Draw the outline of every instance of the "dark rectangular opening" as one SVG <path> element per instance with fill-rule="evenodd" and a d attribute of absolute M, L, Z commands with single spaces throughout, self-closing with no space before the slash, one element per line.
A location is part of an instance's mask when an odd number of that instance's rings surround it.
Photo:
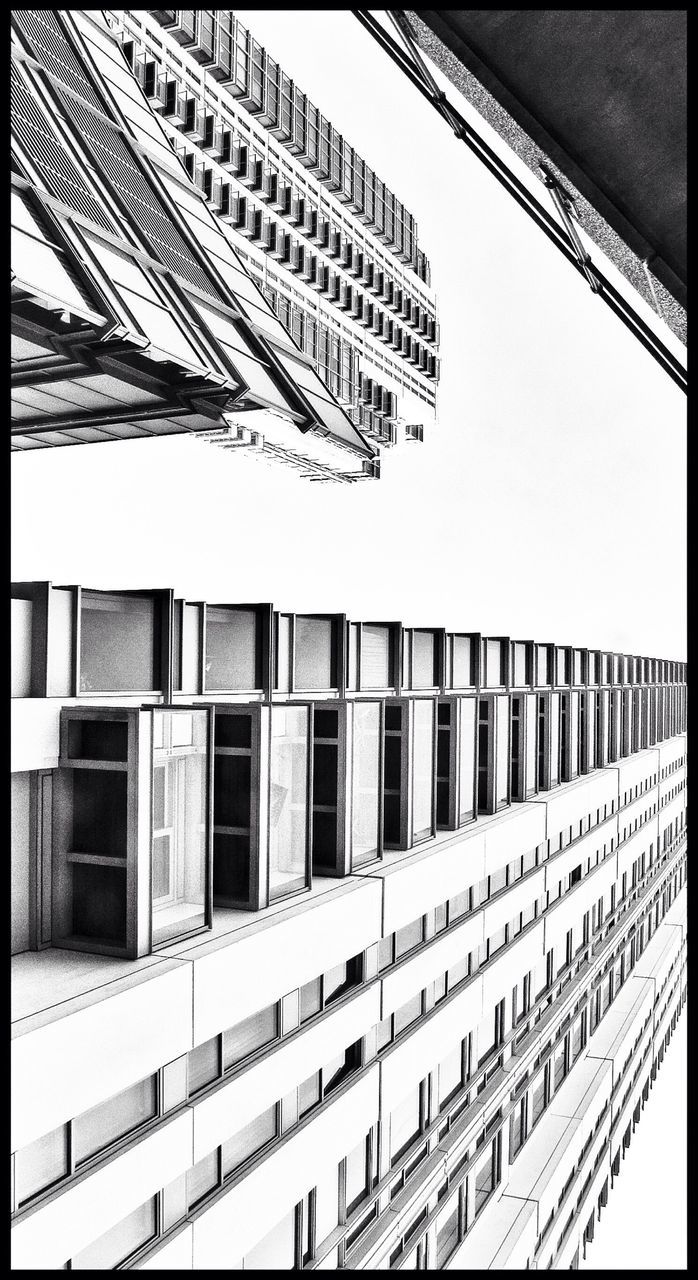
<path fill-rule="evenodd" d="M 71 759 L 126 762 L 128 747 L 128 725 L 126 721 L 91 720 L 74 719 L 68 722 L 68 757 Z"/>

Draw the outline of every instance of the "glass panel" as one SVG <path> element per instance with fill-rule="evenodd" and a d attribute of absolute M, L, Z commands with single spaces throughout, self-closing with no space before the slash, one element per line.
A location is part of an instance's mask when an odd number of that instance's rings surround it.
<path fill-rule="evenodd" d="M 421 1112 L 420 1089 L 418 1085 L 408 1096 L 390 1115 L 390 1150 L 391 1162 L 393 1165 L 418 1136 L 421 1130 Z"/>
<path fill-rule="evenodd" d="M 361 633 L 361 689 L 387 689 L 390 685 L 389 646 L 389 628 L 363 625 Z"/>
<path fill-rule="evenodd" d="M 300 989 L 300 1018 L 302 1024 L 321 1010 L 322 1004 L 322 999 L 321 978 L 319 977 L 305 984 Z"/>
<path fill-rule="evenodd" d="M 155 690 L 155 602 L 153 598 L 82 592 L 80 639 L 80 692 L 149 691 Z"/>
<path fill-rule="evenodd" d="M 459 1197 L 457 1193 L 452 1202 L 452 1206 L 443 1211 L 438 1217 L 436 1223 L 436 1268 L 440 1269 L 453 1252 L 458 1242 Z"/>
<path fill-rule="evenodd" d="M 187 1202 L 190 1210 L 203 1199 L 213 1189 L 219 1185 L 219 1168 L 218 1149 L 216 1149 L 193 1166 L 187 1173 Z"/>
<path fill-rule="evenodd" d="M 71 1264 L 71 1269 L 115 1269 L 133 1253 L 157 1235 L 157 1198 L 154 1197 L 129 1215 L 87 1248 L 73 1258 Z"/>
<path fill-rule="evenodd" d="M 460 1044 L 439 1063 L 438 1072 L 438 1089 L 439 1109 L 443 1108 L 447 1102 L 461 1086 L 463 1082 L 463 1061 L 462 1044 Z"/>
<path fill-rule="evenodd" d="M 273 900 L 306 886 L 308 755 L 308 710 L 304 707 L 273 707 L 271 713 L 269 880 L 269 897 Z"/>
<path fill-rule="evenodd" d="M 143 1125 L 157 1115 L 157 1079 L 152 1075 L 77 1117 L 72 1124 L 73 1155 L 77 1166 L 112 1143 Z"/>
<path fill-rule="evenodd" d="M 364 1138 L 349 1154 L 346 1159 L 346 1206 L 347 1214 L 350 1214 L 369 1193 L 367 1138 Z"/>
<path fill-rule="evenodd" d="M 276 1039 L 278 1034 L 278 1005 L 275 1004 L 254 1014 L 224 1033 L 223 1038 L 223 1067 L 227 1070 L 256 1052 L 260 1048 Z"/>
<path fill-rule="evenodd" d="M 319 1102 L 320 1098 L 320 1072 L 318 1071 L 313 1074 L 299 1086 L 298 1093 L 298 1106 L 299 1118 L 301 1118 Z"/>
<path fill-rule="evenodd" d="M 453 640 L 453 677 L 452 684 L 455 689 L 470 686 L 472 682 L 471 669 L 471 642 L 469 637 L 454 635 Z"/>
<path fill-rule="evenodd" d="M 67 1138 L 67 1126 L 60 1126 L 17 1152 L 15 1156 L 15 1194 L 18 1207 L 69 1174 Z"/>
<path fill-rule="evenodd" d="M 299 690 L 324 690 L 334 687 L 332 655 L 332 621 L 328 619 L 317 619 L 297 616 L 295 624 L 295 688 Z"/>
<path fill-rule="evenodd" d="M 459 764 L 460 788 L 460 810 L 459 819 L 461 823 L 470 820 L 474 815 L 475 744 L 475 723 L 476 699 L 460 699 L 460 741 Z"/>
<path fill-rule="evenodd" d="M 248 1124 L 233 1137 L 222 1145 L 222 1175 L 224 1179 L 242 1165 L 277 1135 L 277 1108 L 276 1104 Z"/>
<path fill-rule="evenodd" d="M 206 646 L 205 687 L 207 691 L 254 690 L 258 688 L 257 662 L 257 617 L 255 612 L 208 607 L 206 613 Z"/>
<path fill-rule="evenodd" d="M 188 1092 L 190 1096 L 197 1092 L 218 1077 L 220 1073 L 219 1058 L 219 1037 L 216 1036 L 191 1050 L 188 1055 Z"/>
<path fill-rule="evenodd" d="M 353 764 L 352 787 L 352 867 L 359 866 L 377 856 L 378 850 L 380 758 L 381 754 L 380 727 L 380 704 L 371 702 L 356 702 L 353 711 Z"/>
<path fill-rule="evenodd" d="M 475 1216 L 477 1216 L 486 1203 L 494 1188 L 494 1150 L 491 1149 L 485 1161 L 476 1176 L 475 1185 Z"/>
<path fill-rule="evenodd" d="M 243 1269 L 284 1270 L 295 1268 L 295 1212 L 293 1208 L 243 1259 Z"/>
<path fill-rule="evenodd" d="M 534 794 L 536 790 L 536 777 L 537 743 L 536 735 L 537 723 L 537 700 L 536 695 L 527 695 L 526 700 L 526 796 Z"/>
<path fill-rule="evenodd" d="M 208 824 L 208 712 L 154 711 L 153 716 L 153 848 L 152 925 L 154 945 L 189 932 L 206 924 L 206 899 Z"/>
<path fill-rule="evenodd" d="M 397 1036 L 405 1029 L 420 1018 L 422 1011 L 422 993 L 420 992 L 404 1004 L 394 1013 L 394 1035 Z"/>
<path fill-rule="evenodd" d="M 508 697 L 498 697 L 496 701 L 497 707 L 497 737 L 496 760 L 496 804 L 497 808 L 509 801 L 509 702 Z"/>
<path fill-rule="evenodd" d="M 435 685 L 434 656 L 435 637 L 432 632 L 413 631 L 413 640 L 412 688 L 431 688 Z"/>
<path fill-rule="evenodd" d="M 414 704 L 413 765 L 413 838 L 417 839 L 430 835 L 432 831 L 433 783 L 433 767 L 434 707 L 433 701 L 417 700 Z"/>
<path fill-rule="evenodd" d="M 412 950 L 422 942 L 424 929 L 423 917 L 421 915 L 418 919 L 403 927 L 396 932 L 395 937 L 395 960 L 399 959 Z"/>
<path fill-rule="evenodd" d="M 498 686 L 502 684 L 502 646 L 500 640 L 486 640 L 486 682 L 488 687 Z"/>

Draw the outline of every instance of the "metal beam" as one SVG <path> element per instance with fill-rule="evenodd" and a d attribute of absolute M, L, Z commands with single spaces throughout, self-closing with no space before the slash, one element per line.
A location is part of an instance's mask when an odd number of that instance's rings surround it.
<path fill-rule="evenodd" d="M 683 365 L 627 300 L 608 280 L 582 247 L 574 228 L 568 228 L 569 216 L 565 217 L 552 188 L 551 193 L 563 221 L 562 226 L 516 176 L 502 158 L 498 156 L 450 101 L 438 86 L 421 55 L 404 11 L 386 11 L 406 47 L 401 46 L 369 11 L 353 10 L 354 15 L 389 56 L 444 119 L 455 133 L 481 161 L 571 264 L 576 269 L 678 386 L 687 392 L 687 372 Z"/>

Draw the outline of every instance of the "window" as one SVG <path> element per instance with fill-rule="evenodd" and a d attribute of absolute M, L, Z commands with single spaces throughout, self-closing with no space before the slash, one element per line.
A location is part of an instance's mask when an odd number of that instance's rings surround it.
<path fill-rule="evenodd" d="M 205 691 L 251 691 L 262 687 L 260 654 L 258 650 L 258 616 L 255 611 L 206 606 L 206 638 Z"/>
<path fill-rule="evenodd" d="M 276 1039 L 279 1035 L 278 1016 L 278 1004 L 274 1004 L 248 1017 L 223 1033 L 223 1069 L 228 1071 Z"/>
<path fill-rule="evenodd" d="M 336 638 L 334 620 L 330 619 L 297 616 L 295 620 L 295 643 L 294 680 L 295 688 L 299 690 L 329 690 L 337 687 L 336 671 L 337 667 Z"/>
<path fill-rule="evenodd" d="M 548 1066 L 546 1065 L 538 1077 L 537 1081 L 534 1085 L 531 1094 L 531 1128 L 533 1128 L 547 1106 L 548 1098 Z"/>
<path fill-rule="evenodd" d="M 435 636 L 433 632 L 425 631 L 412 631 L 412 689 L 433 688 L 438 682 L 436 672 Z"/>
<path fill-rule="evenodd" d="M 499 1180 L 499 1159 L 500 1135 L 496 1136 L 487 1155 L 476 1173 L 475 1182 L 475 1218 L 480 1213 L 492 1194 Z"/>
<path fill-rule="evenodd" d="M 413 711 L 413 839 L 418 840 L 432 835 L 434 786 L 434 703 L 429 700 L 415 700 Z"/>
<path fill-rule="evenodd" d="M 423 1010 L 423 993 L 419 992 L 416 996 L 413 997 L 400 1007 L 393 1015 L 393 1033 L 395 1037 L 420 1018 Z"/>
<path fill-rule="evenodd" d="M 371 1186 L 370 1135 L 368 1135 L 349 1153 L 344 1162 L 344 1195 L 346 1215 L 350 1215 L 369 1194 Z"/>
<path fill-rule="evenodd" d="M 464 1052 L 467 1041 L 463 1041 L 438 1064 L 438 1101 L 439 1111 L 443 1111 L 450 1101 L 460 1089 L 464 1083 L 465 1067 Z"/>
<path fill-rule="evenodd" d="M 360 866 L 374 859 L 379 853 L 381 749 L 381 709 L 379 703 L 356 701 L 353 710 L 352 828 L 352 867 Z"/>
<path fill-rule="evenodd" d="M 271 901 L 306 887 L 307 880 L 308 806 L 308 707 L 276 707 L 271 708 L 270 804 L 269 879 L 269 897 Z"/>
<path fill-rule="evenodd" d="M 116 1269 L 130 1257 L 158 1234 L 157 1213 L 157 1196 L 146 1202 L 72 1259 L 70 1269 Z"/>
<path fill-rule="evenodd" d="M 360 984 L 362 980 L 363 958 L 360 954 L 330 969 L 323 975 L 306 983 L 300 990 L 301 1023 L 305 1022 L 333 1002 L 338 999 L 354 986 Z"/>
<path fill-rule="evenodd" d="M 159 687 L 160 679 L 156 661 L 159 632 L 155 598 L 146 596 L 132 596 L 83 591 L 81 595 L 80 636 L 80 692 L 152 691 Z"/>
<path fill-rule="evenodd" d="M 138 1129 L 158 1115 L 157 1078 L 154 1074 L 141 1081 L 79 1116 L 72 1122 L 71 1143 L 74 1164 L 79 1166 L 120 1139 Z"/>
<path fill-rule="evenodd" d="M 516 1155 L 525 1141 L 526 1133 L 526 1112 L 527 1098 L 525 1094 L 511 1116 L 510 1127 L 510 1156 L 512 1160 Z"/>
<path fill-rule="evenodd" d="M 476 702 L 475 698 L 459 699 L 460 709 L 459 770 L 459 820 L 460 824 L 470 821 L 474 816 L 475 760 L 475 722 Z"/>
<path fill-rule="evenodd" d="M 395 960 L 399 960 L 422 943 L 424 935 L 424 917 L 420 916 L 416 920 L 396 931 L 395 936 Z"/>
<path fill-rule="evenodd" d="M 390 1154 L 391 1166 L 397 1164 L 402 1156 L 410 1147 L 422 1132 L 424 1120 L 424 1089 L 422 1083 L 408 1095 L 402 1103 L 390 1113 Z"/>
<path fill-rule="evenodd" d="M 467 889 L 448 900 L 448 917 L 449 925 L 468 914 L 472 908 L 472 888 Z"/>
<path fill-rule="evenodd" d="M 278 1135 L 278 1106 L 275 1104 L 250 1122 L 234 1136 L 221 1146 L 221 1162 L 223 1179 L 232 1174 L 262 1149 Z"/>
<path fill-rule="evenodd" d="M 207 898 L 207 874 L 209 835 L 208 807 L 209 798 L 208 711 L 153 711 L 152 838 L 152 936 L 154 946 L 204 927 L 209 917 Z"/>
<path fill-rule="evenodd" d="M 220 1037 L 216 1036 L 189 1051 L 188 1058 L 188 1092 L 190 1097 L 200 1091 L 220 1076 Z"/>
<path fill-rule="evenodd" d="M 391 683 L 390 658 L 390 634 L 387 627 L 373 626 L 362 623 L 360 638 L 360 668 L 361 672 L 360 687 L 365 690 L 390 688 Z"/>
<path fill-rule="evenodd" d="M 459 1241 L 460 1203 L 460 1190 L 452 1199 L 449 1204 L 439 1215 L 436 1221 L 436 1268 L 441 1269 L 455 1250 Z"/>
<path fill-rule="evenodd" d="M 15 1192 L 16 1202 L 19 1208 L 70 1174 L 68 1143 L 68 1125 L 62 1125 L 18 1151 L 15 1156 Z"/>

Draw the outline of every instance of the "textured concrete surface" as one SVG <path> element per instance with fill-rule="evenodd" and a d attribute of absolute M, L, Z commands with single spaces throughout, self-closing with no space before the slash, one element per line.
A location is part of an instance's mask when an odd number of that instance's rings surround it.
<path fill-rule="evenodd" d="M 539 179 L 542 160 L 575 198 L 582 226 L 589 236 L 684 342 L 686 329 L 685 298 L 685 115 L 686 87 L 684 11 L 445 11 L 406 12 L 421 48 Z M 649 257 L 655 303 L 642 259 Z"/>

